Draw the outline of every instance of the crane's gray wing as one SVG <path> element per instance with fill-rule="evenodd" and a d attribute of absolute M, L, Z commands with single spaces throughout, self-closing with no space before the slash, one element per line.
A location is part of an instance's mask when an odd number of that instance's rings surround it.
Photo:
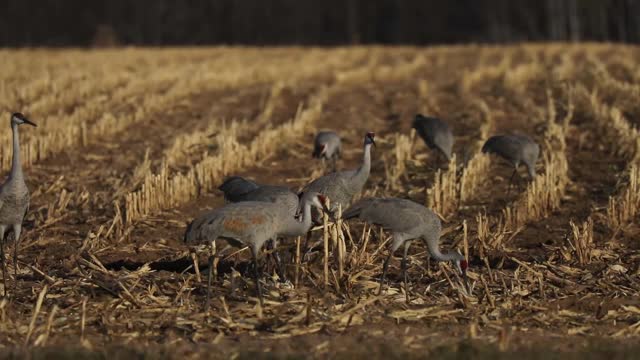
<path fill-rule="evenodd" d="M 239 176 L 231 176 L 224 181 L 218 188 L 218 189 L 222 191 L 226 200 L 233 202 L 241 201 L 240 197 L 241 197 L 249 192 L 259 188 L 260 186 L 256 183 L 252 181 Z"/>
<path fill-rule="evenodd" d="M 352 171 L 343 171 L 329 174 L 316 179 L 302 189 L 303 193 L 311 191 L 320 193 L 328 197 L 330 201 L 332 209 L 336 209 L 338 204 L 342 205 L 343 209 L 347 206 L 351 199 L 351 194 L 346 180 L 354 175 Z"/>
<path fill-rule="evenodd" d="M 367 198 L 357 202 L 345 211 L 343 217 L 344 219 L 358 218 L 367 222 L 382 226 L 383 228 L 392 230 L 396 232 L 407 232 L 424 223 L 422 219 L 423 212 L 429 210 L 422 206 L 409 200 L 393 198 Z"/>
<path fill-rule="evenodd" d="M 277 204 L 281 204 L 287 208 L 291 214 L 295 214 L 297 208 L 299 203 L 299 196 L 290 190 L 287 186 L 264 185 L 239 197 L 239 201 L 256 201 L 273 203 Z"/>

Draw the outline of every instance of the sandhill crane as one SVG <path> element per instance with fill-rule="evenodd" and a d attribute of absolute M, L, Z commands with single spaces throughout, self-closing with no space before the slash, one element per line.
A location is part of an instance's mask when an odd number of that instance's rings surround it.
<path fill-rule="evenodd" d="M 295 215 L 298 209 L 299 201 L 299 196 L 286 186 L 270 185 L 266 185 L 258 184 L 251 180 L 238 176 L 233 176 L 226 179 L 219 188 L 224 194 L 225 199 L 229 202 L 256 201 L 260 201 L 276 203 L 280 203 L 284 205 L 289 209 L 291 214 Z"/>
<path fill-rule="evenodd" d="M 341 138 L 335 131 L 321 131 L 316 134 L 314 142 L 314 149 L 312 155 L 315 158 L 322 158 L 324 163 L 325 160 L 331 160 L 332 164 L 332 171 L 336 172 L 336 163 L 341 154 Z"/>
<path fill-rule="evenodd" d="M 283 204 L 288 210 L 290 216 L 295 216 L 299 215 L 299 196 L 286 186 L 268 185 L 258 184 L 251 180 L 238 176 L 233 176 L 226 179 L 224 183 L 219 188 L 224 194 L 225 199 L 229 202 L 256 201 Z M 285 275 L 281 267 L 281 261 L 277 250 L 277 239 L 273 238 L 272 247 L 273 251 L 271 254 L 276 265 L 276 269 L 280 278 L 284 280 Z"/>
<path fill-rule="evenodd" d="M 418 114 L 414 117 L 413 126 L 417 133 L 423 140 L 430 149 L 437 149 L 446 158 L 447 162 L 451 159 L 454 140 L 452 132 L 448 124 L 440 119 L 433 117 L 428 117 Z"/>
<path fill-rule="evenodd" d="M 17 253 L 22 227 L 22 222 L 28 211 L 30 199 L 30 195 L 29 190 L 25 182 L 20 159 L 20 151 L 18 125 L 27 124 L 35 127 L 36 125 L 25 117 L 22 113 L 16 112 L 11 115 L 10 121 L 13 134 L 13 154 L 11 171 L 8 178 L 0 188 L 0 234 L 2 266 L 4 287 L 4 294 L 6 297 L 6 284 L 5 241 L 5 236 L 9 227 L 13 228 L 15 240 L 14 246 L 14 268 L 15 274 L 17 277 Z"/>
<path fill-rule="evenodd" d="M 410 200 L 395 198 L 369 198 L 358 201 L 344 212 L 343 219 L 349 219 L 358 218 L 367 222 L 382 226 L 383 228 L 392 232 L 393 239 L 389 254 L 384 262 L 382 275 L 380 282 L 379 295 L 382 290 L 390 259 L 400 246 L 404 244 L 404 252 L 401 265 L 404 281 L 405 292 L 408 297 L 407 280 L 407 254 L 411 240 L 420 239 L 425 242 L 432 258 L 438 261 L 452 261 L 462 276 L 468 290 L 468 284 L 466 273 L 468 265 L 463 255 L 457 252 L 442 253 L 439 248 L 439 243 L 441 228 L 441 222 L 438 216 L 431 210 Z"/>
<path fill-rule="evenodd" d="M 230 176 L 217 188 L 224 193 L 224 197 L 227 202 L 235 202 L 242 201 L 243 196 L 247 193 L 260 187 L 257 183 L 240 176 Z"/>
<path fill-rule="evenodd" d="M 372 132 L 367 132 L 364 138 L 364 152 L 362 165 L 358 169 L 336 172 L 325 175 L 314 180 L 303 188 L 303 192 L 317 192 L 327 196 L 331 202 L 331 211 L 335 212 L 340 205 L 344 209 L 351 201 L 353 196 L 361 192 L 369 176 L 371 165 L 371 146 L 375 144 L 374 138 L 375 134 Z"/>
<path fill-rule="evenodd" d="M 534 179 L 536 175 L 535 165 L 539 156 L 540 149 L 538 144 L 530 138 L 524 135 L 497 135 L 489 138 L 482 147 L 482 153 L 488 153 L 495 154 L 505 159 L 515 167 L 509 181 L 509 190 L 520 163 L 524 163 L 527 168 L 530 178 Z"/>
<path fill-rule="evenodd" d="M 266 241 L 273 239 L 280 235 L 301 234 L 308 232 L 311 225 L 311 206 L 328 211 L 325 204 L 326 200 L 322 194 L 307 192 L 300 198 L 300 207 L 303 213 L 301 222 L 291 216 L 287 208 L 277 203 L 250 201 L 233 203 L 217 209 L 204 213 L 191 222 L 187 227 L 184 238 L 185 243 L 212 242 L 219 238 L 226 239 L 231 244 L 238 247 L 248 246 L 251 251 L 254 264 L 254 274 L 257 292 L 261 306 L 263 302 L 261 286 L 259 282 L 260 274 L 258 263 L 259 252 Z M 209 275 L 207 291 L 207 304 L 209 303 L 211 278 Z M 211 257 L 209 263 L 210 268 L 214 265 Z"/>

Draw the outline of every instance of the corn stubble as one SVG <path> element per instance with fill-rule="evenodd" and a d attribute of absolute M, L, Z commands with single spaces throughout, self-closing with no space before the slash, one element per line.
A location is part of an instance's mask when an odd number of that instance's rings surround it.
<path fill-rule="evenodd" d="M 237 48 L 104 51 L 90 52 L 62 51 L 45 65 L 29 60 L 28 53 L 1 50 L 6 66 L 0 73 L 0 110 L 21 104 L 44 120 L 36 133 L 24 135 L 24 161 L 44 183 L 33 191 L 35 233 L 25 242 L 15 299 L 0 299 L 0 345 L 11 346 L 76 345 L 92 348 L 118 343 L 192 348 L 193 343 L 220 344 L 220 356 L 238 356 L 237 337 L 252 334 L 260 345 L 314 334 L 363 334 L 372 339 L 387 339 L 387 324 L 401 324 L 430 331 L 411 331 L 401 336 L 406 347 L 415 352 L 454 342 L 459 333 L 506 350 L 528 344 L 532 333 L 572 343 L 588 334 L 614 340 L 640 337 L 637 306 L 627 301 L 640 291 L 630 250 L 606 241 L 635 233 L 640 199 L 638 184 L 638 134 L 628 115 L 638 94 L 640 73 L 629 59 L 636 49 L 610 45 L 535 44 L 512 47 L 459 46 L 427 49 L 367 47 L 349 49 Z M 393 123 L 375 131 L 381 133 L 366 194 L 406 197 L 411 194 L 443 216 L 443 247 L 458 246 L 469 256 L 472 294 L 465 294 L 455 268 L 429 261 L 427 248 L 415 241 L 409 254 L 409 305 L 399 278 L 399 261 L 392 261 L 388 287 L 381 296 L 374 295 L 391 235 L 374 225 L 328 221 L 313 231 L 308 250 L 304 238 L 280 247 L 291 284 L 277 282 L 271 270 L 264 277 L 265 308 L 255 308 L 246 251 L 230 253 L 222 242 L 216 248 L 217 275 L 209 311 L 204 312 L 205 261 L 165 234 L 179 234 L 188 218 L 177 210 L 212 192 L 225 176 L 245 169 L 259 181 L 270 160 L 289 148 L 308 149 L 302 140 L 336 115 L 352 114 L 341 123 L 368 121 L 355 115 L 369 103 L 348 104 L 354 111 L 344 110 L 341 95 L 364 90 L 372 92 L 391 83 L 419 98 L 411 109 L 448 114 L 465 107 L 474 115 L 460 128 L 474 131 L 455 135 L 461 149 L 445 168 L 425 174 L 424 155 L 417 153 L 413 134 L 399 133 Z M 200 128 L 176 133 L 162 152 L 141 154 L 138 166 L 124 170 L 133 180 L 116 185 L 110 198 L 95 197 L 89 188 L 71 192 L 63 178 L 47 178 L 38 169 L 62 151 L 82 149 L 186 104 L 196 94 L 209 91 L 229 91 L 266 84 L 267 93 L 262 102 L 247 104 L 255 109 L 253 118 L 236 119 L 210 114 Z M 541 172 L 512 201 L 478 204 L 479 195 L 499 191 L 491 180 L 491 158 L 479 152 L 486 138 L 511 126 L 532 130 L 542 146 Z M 576 179 L 570 179 L 571 136 L 581 136 L 587 127 L 599 133 L 598 145 L 624 159 L 625 167 L 607 205 L 591 206 L 588 199 L 568 199 L 566 194 Z M 318 83 L 289 120 L 273 121 L 288 91 L 309 82 Z M 570 201 L 583 201 L 585 217 L 567 218 L 562 229 L 550 229 L 548 221 Z M 544 228 L 535 256 L 518 246 L 520 233 L 529 226 Z M 108 209 L 108 216 L 97 217 L 79 231 L 69 231 L 69 213 Z M 70 259 L 52 261 L 46 251 L 64 238 L 78 247 Z M 611 60 L 630 75 L 625 80 L 613 75 L 608 66 Z M 327 356 L 329 347 L 321 343 L 309 351 L 310 356 Z M 145 239 L 145 228 L 174 228 Z M 465 69 L 452 74 L 450 62 L 464 59 Z M 309 167 L 293 185 L 302 185 L 315 170 Z M 0 153 L 0 164 L 5 170 L 10 164 L 10 152 Z M 273 170 L 284 170 L 289 161 L 280 161 Z M 7 144 L 10 136 L 2 131 L 0 140 Z M 566 305 L 572 298 L 585 306 Z M 381 120 L 389 114 L 373 109 Z M 17 92 L 10 89 L 20 82 L 25 84 Z M 562 246 L 541 244 L 551 239 Z M 614 293 L 619 303 L 606 296 Z"/>

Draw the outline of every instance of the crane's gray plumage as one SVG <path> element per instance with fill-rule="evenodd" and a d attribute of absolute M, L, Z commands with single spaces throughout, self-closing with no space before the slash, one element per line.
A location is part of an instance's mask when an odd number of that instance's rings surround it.
<path fill-rule="evenodd" d="M 335 212 L 340 204 L 344 210 L 349 205 L 354 195 L 361 192 L 369 176 L 371 165 L 371 146 L 375 144 L 374 138 L 375 134 L 369 131 L 364 138 L 364 152 L 362 165 L 357 169 L 331 173 L 316 179 L 303 188 L 303 192 L 316 192 L 324 195 L 328 197 L 331 203 L 331 211 Z M 316 221 L 319 220 L 315 217 Z"/>
<path fill-rule="evenodd" d="M 514 171 L 511 177 L 510 184 L 520 164 L 524 163 L 532 180 L 536 175 L 535 165 L 538 159 L 540 150 L 539 145 L 529 137 L 522 135 L 497 135 L 489 138 L 482 147 L 482 152 L 495 154 L 503 158 L 509 162 L 514 166 Z"/>
<path fill-rule="evenodd" d="M 233 245 L 239 247 L 246 246 L 250 247 L 255 265 L 255 278 L 258 295 L 262 304 L 262 295 L 259 282 L 258 255 L 265 242 L 275 239 L 279 236 L 295 236 L 307 233 L 311 226 L 311 207 L 325 208 L 325 198 L 320 194 L 308 192 L 301 197 L 299 206 L 303 211 L 302 221 L 298 221 L 290 212 L 288 208 L 280 203 L 253 201 L 247 201 L 229 204 L 221 208 L 204 213 L 192 221 L 188 226 L 183 240 L 187 243 L 212 242 L 219 238 L 226 239 Z"/>
<path fill-rule="evenodd" d="M 275 203 L 280 203 L 287 207 L 292 215 L 296 215 L 298 211 L 299 200 L 299 196 L 286 186 L 268 185 L 258 184 L 245 178 L 238 176 L 234 176 L 227 179 L 219 188 L 224 194 L 226 202 L 234 202 L 255 201 Z"/>
<path fill-rule="evenodd" d="M 247 179 L 240 176 L 230 176 L 217 188 L 224 193 L 224 197 L 227 202 L 235 202 L 242 201 L 243 196 L 247 194 L 247 193 L 260 187 L 257 183 Z"/>
<path fill-rule="evenodd" d="M 447 123 L 435 117 L 427 117 L 417 113 L 413 122 L 413 127 L 426 144 L 431 149 L 437 149 L 449 161 L 452 156 L 452 151 L 454 139 L 451 129 Z"/>
<path fill-rule="evenodd" d="M 380 291 L 387 271 L 388 264 L 391 257 L 400 246 L 404 244 L 404 254 L 402 262 L 402 269 L 406 287 L 406 258 L 411 239 L 420 239 L 425 242 L 432 258 L 438 261 L 452 261 L 461 273 L 466 283 L 466 272 L 467 264 L 463 255 L 457 252 L 442 253 L 439 248 L 439 242 L 441 230 L 441 222 L 438 216 L 431 210 L 410 200 L 395 198 L 367 198 L 357 202 L 342 213 L 345 220 L 357 218 L 367 222 L 381 226 L 392 233 L 393 239 L 389 254 L 385 261 L 380 286 Z"/>
<path fill-rule="evenodd" d="M 6 278 L 6 274 L 5 253 L 4 249 L 6 232 L 12 227 L 15 239 L 14 250 L 14 270 L 17 276 L 17 253 L 22 227 L 22 223 L 28 211 L 30 199 L 30 195 L 29 190 L 25 182 L 20 159 L 20 150 L 18 126 L 24 124 L 37 125 L 30 121 L 21 113 L 13 113 L 10 119 L 11 126 L 13 134 L 13 154 L 11 171 L 7 180 L 0 188 L 0 234 L 2 266 L 5 294 L 7 285 Z"/>
<path fill-rule="evenodd" d="M 341 138 L 336 132 L 332 131 L 319 131 L 314 140 L 314 149 L 312 155 L 315 158 L 320 158 L 324 160 L 332 160 L 332 165 L 333 171 L 336 171 L 336 160 L 340 157 L 342 149 L 341 148 Z"/>

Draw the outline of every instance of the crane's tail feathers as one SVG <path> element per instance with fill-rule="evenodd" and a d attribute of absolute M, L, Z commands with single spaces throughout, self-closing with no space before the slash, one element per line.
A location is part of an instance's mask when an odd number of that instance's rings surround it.
<path fill-rule="evenodd" d="M 363 207 L 355 206 L 359 204 L 355 204 L 355 205 L 350 207 L 343 212 L 342 214 L 342 218 L 345 219 L 350 219 L 354 218 L 359 217 Z"/>
<path fill-rule="evenodd" d="M 187 225 L 184 236 L 184 243 L 186 243 L 190 241 L 192 237 L 192 229 L 195 222 L 195 221 L 196 220 L 192 221 Z"/>

